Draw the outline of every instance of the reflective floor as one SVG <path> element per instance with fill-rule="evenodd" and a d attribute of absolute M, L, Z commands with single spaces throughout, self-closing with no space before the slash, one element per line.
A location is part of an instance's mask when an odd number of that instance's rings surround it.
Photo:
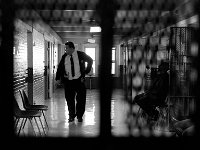
<path fill-rule="evenodd" d="M 48 123 L 48 129 L 45 125 L 45 135 L 43 131 L 42 133 L 42 128 L 40 122 L 38 121 L 39 126 L 41 130 L 41 136 L 35 122 L 33 120 L 34 132 L 30 123 L 28 122 L 20 134 L 20 136 L 31 136 L 36 134 L 36 136 L 59 137 L 97 137 L 99 134 L 99 126 L 100 122 L 99 111 L 99 90 L 87 90 L 86 109 L 85 113 L 83 117 L 83 122 L 81 123 L 78 122 L 76 118 L 74 122 L 68 123 L 68 109 L 67 104 L 65 100 L 64 93 L 64 89 L 60 88 L 56 89 L 51 99 L 45 100 L 45 105 L 48 105 L 48 109 L 45 113 L 46 118 Z M 111 124 L 112 128 L 111 132 L 113 136 L 118 136 L 122 137 L 125 136 L 129 136 L 128 128 L 126 123 L 128 107 L 127 103 L 124 100 L 123 91 L 118 89 L 113 91 L 111 105 Z M 41 117 L 43 126 L 45 124 L 44 117 Z"/>
<path fill-rule="evenodd" d="M 73 123 L 68 123 L 68 111 L 67 104 L 64 97 L 64 93 L 63 89 L 58 89 L 55 93 L 51 99 L 46 101 L 46 105 L 50 106 L 49 107 L 49 109 L 46 114 L 49 126 L 48 136 L 57 136 L 61 137 L 76 136 L 97 136 L 98 134 L 98 123 L 99 125 L 98 118 L 98 109 L 99 111 L 98 104 L 98 95 L 96 94 L 91 94 L 96 92 L 88 91 L 86 106 L 86 110 L 85 114 L 83 118 L 83 122 L 82 123 L 78 123 L 76 119 Z"/>
<path fill-rule="evenodd" d="M 83 122 L 79 123 L 76 118 L 75 121 L 71 123 L 68 123 L 68 109 L 67 104 L 65 100 L 64 93 L 64 89 L 60 88 L 55 90 L 51 99 L 45 100 L 45 105 L 47 105 L 48 109 L 45 113 L 46 118 L 48 123 L 48 129 L 45 125 L 46 136 L 51 137 L 67 137 L 71 136 L 76 137 L 76 136 L 81 137 L 95 137 L 99 135 L 99 123 L 100 125 L 99 118 L 99 90 L 87 90 L 86 106 L 86 110 L 83 118 Z M 125 118 L 127 110 L 127 105 L 123 98 L 123 90 L 114 90 L 111 103 L 112 134 L 116 136 L 127 136 L 128 132 L 125 122 Z M 31 136 L 36 134 L 36 136 L 41 136 L 37 127 L 33 120 L 34 132 L 29 120 L 26 125 L 19 135 L 24 136 Z M 39 121 L 38 122 L 39 126 L 41 130 L 40 131 L 43 137 L 42 127 Z M 43 126 L 45 124 L 44 117 L 41 117 Z"/>

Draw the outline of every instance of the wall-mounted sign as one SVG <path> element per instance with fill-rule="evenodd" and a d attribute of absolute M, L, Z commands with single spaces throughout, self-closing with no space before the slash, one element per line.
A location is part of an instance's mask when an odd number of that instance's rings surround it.
<path fill-rule="evenodd" d="M 88 42 L 91 43 L 95 43 L 95 39 L 88 39 Z"/>

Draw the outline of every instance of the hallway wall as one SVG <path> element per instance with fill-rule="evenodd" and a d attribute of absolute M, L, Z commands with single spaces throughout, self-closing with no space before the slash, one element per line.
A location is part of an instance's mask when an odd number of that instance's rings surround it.
<path fill-rule="evenodd" d="M 23 20 L 16 19 L 15 24 L 15 31 L 14 40 L 15 38 L 13 51 L 14 57 L 14 93 L 18 96 L 15 96 L 19 98 L 19 94 L 18 90 L 23 89 L 27 92 L 27 96 L 28 94 L 28 82 L 32 87 L 31 92 L 32 98 L 31 103 L 43 104 L 44 102 L 44 85 L 45 87 L 44 81 L 45 51 L 45 40 L 47 40 L 52 43 L 54 43 L 54 48 L 55 46 L 54 52 L 57 53 L 58 49 L 58 44 L 62 44 L 62 40 L 52 31 L 49 30 L 51 30 L 47 25 L 40 23 L 29 24 L 22 21 Z M 28 36 L 28 32 L 32 34 L 32 37 Z M 55 65 L 57 64 L 57 60 L 55 57 Z M 49 77 L 53 77 L 52 72 Z M 53 66 L 50 67 L 53 68 Z M 54 85 L 49 85 L 52 86 Z"/>

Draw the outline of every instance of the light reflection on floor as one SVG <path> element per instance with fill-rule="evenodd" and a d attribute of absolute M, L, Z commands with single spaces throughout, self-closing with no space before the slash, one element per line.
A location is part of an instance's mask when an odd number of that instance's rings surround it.
<path fill-rule="evenodd" d="M 97 137 L 99 134 L 99 126 L 100 122 L 99 118 L 99 90 L 87 90 L 86 109 L 85 113 L 83 117 L 83 122 L 81 123 L 77 122 L 76 118 L 74 122 L 68 124 L 68 109 L 66 101 L 64 95 L 64 90 L 62 89 L 57 89 L 53 95 L 52 98 L 45 101 L 45 104 L 48 105 L 48 110 L 45 114 L 48 122 L 49 130 L 45 130 L 47 131 L 47 137 Z M 123 95 L 123 90 L 118 89 L 113 91 L 111 102 L 111 132 L 113 136 L 129 136 L 129 132 L 127 126 L 125 122 L 127 116 L 128 106 L 126 102 L 125 103 Z M 21 136 L 26 136 L 33 135 L 33 131 L 31 127 L 29 122 L 25 127 L 24 132 L 22 132 Z M 36 130 L 37 136 L 40 133 Z M 45 124 L 44 120 L 42 117 L 43 123 L 44 124 Z M 35 124 L 34 129 L 37 129 Z"/>
<path fill-rule="evenodd" d="M 86 109 L 85 113 L 83 117 L 83 122 L 81 123 L 77 122 L 76 118 L 74 122 L 68 124 L 68 109 L 67 104 L 65 100 L 64 94 L 64 90 L 62 89 L 57 89 L 53 95 L 52 94 L 52 98 L 45 101 L 45 105 L 48 105 L 49 110 L 45 113 L 48 123 L 49 129 L 48 131 L 46 127 L 47 135 L 47 137 L 97 137 L 99 134 L 99 90 L 87 90 Z M 123 121 L 124 121 L 126 109 L 125 102 L 122 101 L 123 97 L 123 95 L 122 90 L 114 90 L 112 98 L 111 105 L 112 133 L 113 135 L 118 136 L 126 135 L 127 134 L 126 127 Z M 22 136 L 26 136 L 33 135 L 33 131 L 31 127 L 29 121 L 25 127 L 25 128 L 21 134 Z M 37 136 L 40 136 L 38 131 L 36 125 L 34 125 L 34 128 L 36 132 Z M 43 125 L 45 124 L 45 123 L 43 118 L 42 117 Z"/>

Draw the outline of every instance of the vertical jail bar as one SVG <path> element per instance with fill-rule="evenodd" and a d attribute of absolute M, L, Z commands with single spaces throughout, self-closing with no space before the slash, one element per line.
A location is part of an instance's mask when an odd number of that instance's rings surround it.
<path fill-rule="evenodd" d="M 113 39 L 113 30 L 114 18 L 115 14 L 113 6 L 113 1 L 101 0 L 99 3 L 98 12 L 100 16 L 101 20 L 101 21 L 100 25 L 102 29 L 101 32 L 101 44 L 100 65 L 100 114 L 100 136 L 104 137 L 108 137 L 111 136 L 111 109 L 111 97 L 112 89 L 111 68 L 111 62 Z"/>
<path fill-rule="evenodd" d="M 12 113 L 13 109 L 12 105 L 13 97 L 13 51 L 13 44 L 14 38 L 13 40 L 14 22 L 14 5 L 13 1 L 7 1 L 3 0 L 0 2 L 1 18 L 0 23 L 2 27 L 1 38 L 2 38 L 0 46 L 1 56 L 0 62 L 1 66 L 1 71 L 0 75 L 1 81 L 1 104 L 4 108 L 3 111 L 4 114 L 2 120 L 10 122 L 7 124 L 8 123 L 3 123 L 3 129 L 9 129 L 9 130 L 6 130 L 6 131 L 8 135 L 12 135 L 14 133 L 13 130 L 10 130 L 11 129 L 13 129 L 13 118 Z"/>
<path fill-rule="evenodd" d="M 194 6 L 195 6 L 195 11 L 197 12 L 198 16 L 198 28 L 196 33 L 195 31 L 195 41 L 197 44 L 197 53 L 198 51 L 197 55 L 199 55 L 195 58 L 194 63 L 194 67 L 197 71 L 197 81 L 194 88 L 195 90 L 195 96 L 197 96 L 196 107 L 197 112 L 196 110 L 195 120 L 196 130 L 196 135 L 198 135 L 199 137 L 200 131 L 199 127 L 200 125 L 200 119 L 199 121 L 200 113 L 200 94 L 199 90 L 200 86 L 200 64 L 199 66 L 200 58 L 200 51 L 199 53 L 200 47 L 200 29 L 199 25 L 200 19 L 200 8 L 199 10 L 200 2 L 198 1 L 197 0 Z"/>

